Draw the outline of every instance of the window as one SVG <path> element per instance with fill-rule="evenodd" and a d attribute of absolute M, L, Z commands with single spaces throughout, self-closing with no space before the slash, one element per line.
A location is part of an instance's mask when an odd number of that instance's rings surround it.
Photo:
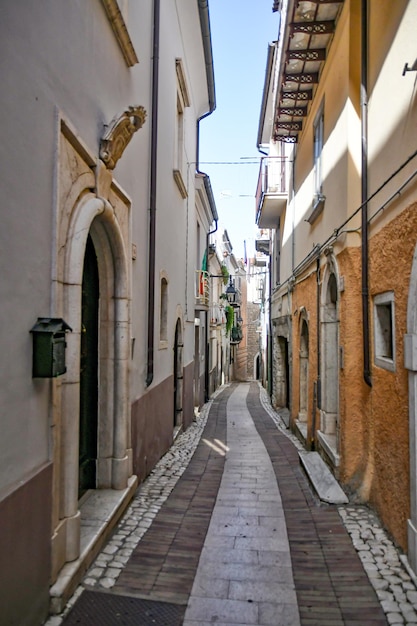
<path fill-rule="evenodd" d="M 275 246 L 275 285 L 280 285 L 280 264 L 281 242 L 281 237 L 280 228 L 278 227 L 275 231 L 275 238 L 274 242 Z"/>
<path fill-rule="evenodd" d="M 322 105 L 314 123 L 313 131 L 314 137 L 314 196 L 317 197 L 322 194 L 322 153 L 323 147 L 324 125 L 324 107 Z"/>
<path fill-rule="evenodd" d="M 185 137 L 185 109 L 190 106 L 190 102 L 188 94 L 182 62 L 180 59 L 176 59 L 177 91 L 176 113 L 175 134 L 174 159 L 174 167 L 173 171 L 174 179 L 183 198 L 186 198 L 188 194 L 185 182 L 186 178 Z"/>
<path fill-rule="evenodd" d="M 395 320 L 394 297 L 393 292 L 387 292 L 374 297 L 374 353 L 375 365 L 391 371 L 395 371 Z"/>
<path fill-rule="evenodd" d="M 168 282 L 165 276 L 162 276 L 160 284 L 160 348 L 167 347 L 167 338 L 168 304 Z"/>
<path fill-rule="evenodd" d="M 323 171 L 322 156 L 324 141 L 324 103 L 322 103 L 313 125 L 313 197 L 312 208 L 306 219 L 311 225 L 321 213 L 324 209 L 325 197 L 323 194 Z"/>

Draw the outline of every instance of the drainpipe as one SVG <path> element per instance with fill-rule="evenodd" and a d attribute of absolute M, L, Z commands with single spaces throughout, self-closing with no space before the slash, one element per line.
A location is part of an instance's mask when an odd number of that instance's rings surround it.
<path fill-rule="evenodd" d="M 366 383 L 369 387 L 372 387 L 370 364 L 369 308 L 369 246 L 368 223 L 368 206 L 367 202 L 368 194 L 368 147 L 367 143 L 368 137 L 367 129 L 368 111 L 368 0 L 362 0 L 361 13 L 361 98 L 360 106 L 361 110 L 362 161 L 362 196 L 361 225 L 362 241 L 361 254 L 362 276 L 362 309 L 363 331 L 363 351 L 364 367 L 363 376 Z"/>
<path fill-rule="evenodd" d="M 268 322 L 269 330 L 269 341 L 267 342 L 268 348 L 268 389 L 270 398 L 272 399 L 273 393 L 273 336 L 272 313 L 272 260 L 271 249 L 269 255 L 269 269 L 268 278 L 269 300 Z"/>
<path fill-rule="evenodd" d="M 158 95 L 159 61 L 160 14 L 160 0 L 154 0 L 153 23 L 153 51 L 152 74 L 152 93 L 151 138 L 150 175 L 149 219 L 149 250 L 148 261 L 149 265 L 148 272 L 148 333 L 147 356 L 147 371 L 146 386 L 149 387 L 153 381 L 154 373 L 154 323 L 155 301 L 155 253 L 156 231 L 156 200 L 157 166 L 157 146 L 158 124 Z"/>
<path fill-rule="evenodd" d="M 316 333 L 317 349 L 317 378 L 314 390 L 314 396 L 312 420 L 311 449 L 315 450 L 316 418 L 316 412 L 321 409 L 321 344 L 320 321 L 320 255 L 317 256 L 316 263 L 316 282 L 317 286 L 316 295 L 316 310 L 317 328 Z"/>
<path fill-rule="evenodd" d="M 215 222 L 215 229 L 207 234 L 206 239 L 206 243 L 207 265 L 208 259 L 209 235 L 217 231 L 218 223 L 218 216 L 215 207 L 214 199 L 210 182 L 209 176 L 199 171 L 200 122 L 214 111 L 216 106 L 213 57 L 212 53 L 211 34 L 209 13 L 208 0 L 198 0 L 198 6 L 206 71 L 206 77 L 208 93 L 209 107 L 209 111 L 200 117 L 197 121 L 196 146 L 196 169 L 198 173 L 204 175 L 204 182 Z M 209 311 L 207 311 L 205 317 L 206 321 L 205 328 L 205 402 L 209 400 L 209 318 Z"/>
<path fill-rule="evenodd" d="M 205 374 L 205 403 L 209 400 L 210 396 L 209 389 L 209 370 L 210 356 L 209 333 L 209 310 L 206 314 L 205 341 L 205 357 L 206 361 Z M 214 229 L 208 232 L 206 236 L 206 248 L 207 268 L 207 272 L 209 267 L 209 241 L 210 235 L 215 233 L 218 228 L 218 218 L 217 211 L 214 211 L 214 217 L 215 225 Z M 208 176 L 204 180 L 207 193 L 208 193 L 209 197 L 212 197 L 211 185 Z"/>

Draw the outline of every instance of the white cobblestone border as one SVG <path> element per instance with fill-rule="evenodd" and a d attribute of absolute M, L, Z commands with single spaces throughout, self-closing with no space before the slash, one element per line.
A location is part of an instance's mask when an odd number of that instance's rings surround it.
<path fill-rule="evenodd" d="M 184 432 L 179 435 L 170 449 L 158 463 L 148 477 L 139 487 L 135 496 L 118 526 L 117 532 L 111 539 L 98 556 L 61 615 L 51 617 L 44 626 L 60 626 L 64 618 L 85 588 L 95 588 L 108 589 L 113 586 L 136 545 L 143 536 L 189 463 L 197 446 L 206 423 L 212 401 L 225 387 L 225 385 L 212 395 L 211 399 L 196 416 L 195 422 Z M 404 568 L 407 564 L 383 529 L 376 515 L 368 507 L 359 505 L 338 506 L 338 511 L 379 599 L 389 624 L 417 624 L 417 588 L 411 576 Z M 287 436 L 299 450 L 305 450 L 297 437 L 288 430 L 280 414 L 272 408 L 267 392 L 259 383 L 261 404 L 281 432 Z"/>
<path fill-rule="evenodd" d="M 200 412 L 196 412 L 194 420 L 188 429 L 178 435 L 170 449 L 160 460 L 150 474 L 138 488 L 132 501 L 117 526 L 117 531 L 112 537 L 95 560 L 61 614 L 57 616 L 51 616 L 44 626 L 59 626 L 85 588 L 89 589 L 93 588 L 104 590 L 113 587 L 133 551 L 151 524 L 159 510 L 170 494 L 189 463 L 196 449 L 207 421 L 210 408 L 213 400 L 229 385 L 225 385 L 212 394 L 211 398 L 202 408 Z"/>
<path fill-rule="evenodd" d="M 390 625 L 401 624 L 417 624 L 417 594 L 416 579 L 409 570 L 406 558 L 400 554 L 382 527 L 378 518 L 372 510 L 364 505 L 352 505 L 338 506 L 338 511 L 372 585 L 375 590 L 384 612 Z M 267 392 L 260 384 L 260 397 L 262 406 L 269 414 L 279 430 L 289 438 L 300 451 L 305 449 L 296 436 L 289 431 L 279 413 L 272 408 Z"/>

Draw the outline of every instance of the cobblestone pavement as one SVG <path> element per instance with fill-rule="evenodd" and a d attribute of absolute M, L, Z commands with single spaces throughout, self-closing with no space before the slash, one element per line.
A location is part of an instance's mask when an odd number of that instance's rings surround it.
<path fill-rule="evenodd" d="M 219 390 L 203 408 L 187 431 L 179 435 L 171 448 L 159 462 L 149 476 L 139 487 L 133 500 L 118 525 L 114 534 L 93 563 L 62 614 L 48 618 L 45 626 L 59 626 L 84 589 L 109 590 L 114 586 L 136 546 L 151 525 L 153 520 L 187 466 L 197 446 L 206 423 L 211 403 Z M 382 527 L 377 517 L 368 507 L 354 504 L 338 506 L 339 514 L 358 554 L 371 583 L 375 590 L 389 624 L 417 624 L 417 594 L 416 579 L 408 569 L 406 559 L 398 551 Z M 261 403 L 279 430 L 287 435 L 298 449 L 304 450 L 298 439 L 290 433 L 279 414 L 272 409 L 267 392 L 261 387 Z"/>

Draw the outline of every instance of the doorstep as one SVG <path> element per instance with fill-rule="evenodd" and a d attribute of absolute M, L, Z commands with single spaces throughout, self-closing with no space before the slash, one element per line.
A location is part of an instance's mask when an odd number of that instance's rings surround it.
<path fill-rule="evenodd" d="M 50 589 L 50 614 L 56 615 L 62 612 L 70 598 L 80 583 L 85 573 L 109 537 L 116 524 L 120 519 L 134 495 L 138 484 L 137 476 L 131 476 L 128 481 L 128 486 L 125 490 L 102 489 L 92 490 L 87 497 L 83 498 L 80 508 L 81 520 L 80 543 L 80 555 L 76 560 L 66 563 L 59 572 L 57 580 Z"/>
<path fill-rule="evenodd" d="M 310 482 L 321 500 L 330 504 L 346 504 L 350 501 L 340 486 L 338 482 L 318 452 L 304 452 L 300 451 L 299 454 L 300 461 L 305 471 Z"/>

